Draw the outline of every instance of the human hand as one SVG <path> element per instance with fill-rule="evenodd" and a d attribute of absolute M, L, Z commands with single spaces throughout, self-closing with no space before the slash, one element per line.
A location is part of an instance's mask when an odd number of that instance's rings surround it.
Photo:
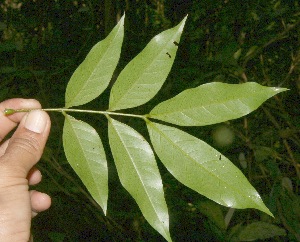
<path fill-rule="evenodd" d="M 6 108 L 18 109 L 31 108 L 42 108 L 38 101 L 31 99 L 11 99 L 0 103 L 0 241 L 3 242 L 21 241 L 28 242 L 30 237 L 31 218 L 35 216 L 36 214 L 49 208 L 51 204 L 51 198 L 46 194 L 33 190 L 29 192 L 29 185 L 33 185 L 38 184 L 41 180 L 42 176 L 39 170 L 33 167 L 40 159 L 49 134 L 51 124 L 49 116 L 46 112 L 39 110 L 35 110 L 28 113 L 16 113 L 5 117 L 3 110 Z M 11 138 L 3 142 L 6 135 L 17 126 L 18 126 Z"/>

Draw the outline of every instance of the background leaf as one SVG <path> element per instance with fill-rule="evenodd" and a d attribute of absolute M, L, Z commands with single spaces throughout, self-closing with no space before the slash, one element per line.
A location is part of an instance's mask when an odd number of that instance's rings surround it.
<path fill-rule="evenodd" d="M 105 215 L 107 210 L 108 188 L 108 173 L 106 157 L 101 140 L 95 129 L 85 122 L 77 120 L 71 116 L 67 115 L 66 114 L 63 132 L 63 143 L 66 157 L 71 166 L 80 178 L 94 199 L 102 208 Z"/>
<path fill-rule="evenodd" d="M 250 82 L 242 84 L 229 84 L 218 82 L 207 83 L 196 88 L 185 90 L 173 98 L 170 99 L 159 104 L 150 112 L 149 117 L 175 124 L 185 126 L 200 126 L 218 123 L 233 119 L 235 119 L 250 113 L 259 107 L 266 100 L 276 94 L 288 90 L 284 88 L 266 87 L 253 82 Z"/>
<path fill-rule="evenodd" d="M 271 212 L 264 204 L 259 195 L 240 170 L 229 161 L 226 157 L 222 155 L 216 150 L 204 142 L 176 128 L 155 123 L 148 121 L 147 125 L 152 143 L 157 154 L 163 163 L 172 175 L 182 183 L 187 186 L 210 199 L 224 206 L 238 208 L 256 208 L 272 216 Z"/>
<path fill-rule="evenodd" d="M 166 240 L 171 241 L 169 230 L 169 217 L 167 207 L 164 196 L 162 181 L 155 159 L 152 149 L 145 139 L 136 131 L 130 127 L 113 119 L 109 118 L 109 140 L 112 152 L 115 162 L 120 180 L 125 189 L 127 190 L 136 201 L 144 216 L 151 226 L 157 230 Z"/>
<path fill-rule="evenodd" d="M 67 86 L 65 98 L 66 98 L 66 106 L 67 108 L 84 104 L 89 102 L 99 96 L 107 87 L 119 60 L 124 34 L 124 22 L 125 14 L 116 26 L 106 38 L 95 45 L 91 50 L 85 59 L 74 72 Z"/>
<path fill-rule="evenodd" d="M 195 203 L 195 207 L 199 209 L 202 214 L 203 214 L 215 224 L 219 228 L 223 230 L 226 230 L 225 218 L 222 211 L 221 206 L 210 200 L 206 200 L 204 201 L 198 201 Z"/>
<path fill-rule="evenodd" d="M 109 105 L 109 110 L 117 110 L 139 106 L 149 101 L 160 89 L 169 74 L 175 58 L 178 46 L 187 16 L 175 27 L 165 31 L 155 36 L 148 44 L 123 70 L 120 74 L 111 91 Z"/>
<path fill-rule="evenodd" d="M 286 234 L 285 230 L 273 224 L 268 223 L 260 221 L 256 222 L 254 222 L 250 224 L 243 228 L 239 235 L 239 241 L 249 241 L 262 240 L 270 238 L 277 236 L 285 236 Z"/>

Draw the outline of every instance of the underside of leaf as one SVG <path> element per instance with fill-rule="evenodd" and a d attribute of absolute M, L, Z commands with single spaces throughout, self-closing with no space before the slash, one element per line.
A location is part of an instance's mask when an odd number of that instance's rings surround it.
<path fill-rule="evenodd" d="M 85 59 L 74 72 L 67 86 L 65 98 L 66 102 L 65 107 L 70 108 L 68 107 L 82 105 L 91 101 L 99 96 L 107 87 L 119 60 L 120 56 L 124 33 L 124 22 L 125 14 L 116 26 L 106 38 L 95 45 L 91 50 Z"/>
<path fill-rule="evenodd" d="M 109 111 L 117 110 L 135 107 L 144 104 L 154 97 L 161 88 L 169 73 L 173 64 L 176 54 L 185 22 L 187 17 L 185 17 L 178 25 L 155 36 L 148 44 L 123 70 L 120 74 L 111 91 L 109 105 Z"/>
<path fill-rule="evenodd" d="M 106 215 L 108 194 L 108 171 L 105 153 L 101 140 L 97 133 L 91 126 L 84 122 L 76 119 L 71 116 L 66 115 L 63 133 L 63 142 L 65 154 L 69 163 L 82 181 L 96 202 L 100 205 Z"/>
<path fill-rule="evenodd" d="M 113 119 L 109 118 L 109 140 L 112 152 L 115 162 L 120 180 L 125 189 L 127 190 L 136 201 L 144 216 L 151 226 L 157 230 L 166 240 L 171 241 L 169 230 L 169 218 L 167 206 L 165 200 L 162 182 L 152 149 L 146 140 L 136 131 L 130 127 Z"/>
<path fill-rule="evenodd" d="M 271 212 L 264 204 L 258 193 L 248 181 L 241 171 L 235 166 L 224 156 L 207 144 L 199 139 L 173 127 L 155 123 L 148 121 L 147 125 L 152 143 L 155 151 L 160 159 L 172 175 L 182 183 L 201 194 L 218 203 L 227 207 L 242 208 L 256 208 L 272 216 Z"/>
<path fill-rule="evenodd" d="M 186 90 L 174 97 L 157 105 L 150 113 L 148 117 L 183 126 L 203 126 L 222 122 L 233 119 L 239 118 L 250 113 L 256 109 L 265 101 L 271 97 L 279 93 L 288 90 L 284 88 L 265 87 L 253 82 L 250 82 L 242 84 L 229 84 L 217 82 L 207 83 L 196 88 Z"/>

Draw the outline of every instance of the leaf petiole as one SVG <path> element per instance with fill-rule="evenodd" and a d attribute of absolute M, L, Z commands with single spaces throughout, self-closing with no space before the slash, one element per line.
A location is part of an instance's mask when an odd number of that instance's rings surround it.
<path fill-rule="evenodd" d="M 5 116 L 11 115 L 15 113 L 24 112 L 29 112 L 35 110 L 42 110 L 48 112 L 62 112 L 60 113 L 66 112 L 70 112 L 87 113 L 98 114 L 107 115 L 111 115 L 126 116 L 131 117 L 140 118 L 145 120 L 145 115 L 139 115 L 133 114 L 121 113 L 106 111 L 88 110 L 75 109 L 63 108 L 47 108 L 45 109 L 5 109 L 3 112 Z"/>

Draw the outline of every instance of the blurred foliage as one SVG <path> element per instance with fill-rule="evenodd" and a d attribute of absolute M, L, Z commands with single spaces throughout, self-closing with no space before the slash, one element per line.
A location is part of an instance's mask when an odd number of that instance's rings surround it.
<path fill-rule="evenodd" d="M 184 89 L 213 81 L 236 83 L 254 81 L 267 86 L 288 87 L 289 91 L 269 100 L 263 107 L 246 117 L 219 125 L 184 129 L 190 133 L 205 140 L 217 148 L 242 170 L 261 195 L 275 217 L 274 219 L 256 210 L 233 210 L 218 205 L 188 189 L 178 182 L 159 164 L 164 183 L 171 219 L 170 226 L 174 241 L 250 241 L 253 233 L 259 241 L 300 241 L 300 135 L 300 107 L 300 6 L 298 1 L 288 0 L 247 0 L 243 1 L 231 0 L 202 1 L 182 0 L 127 0 L 123 1 L 69 0 L 44 1 L 40 0 L 6 0 L 0 2 L 0 100 L 16 97 L 37 98 L 44 107 L 63 107 L 65 87 L 72 73 L 95 43 L 104 38 L 120 17 L 126 10 L 125 37 L 121 59 L 115 75 L 142 49 L 152 36 L 178 23 L 185 15 L 189 16 L 174 66 L 166 83 L 157 96 L 147 104 L 135 109 L 142 114 L 148 112 L 153 105 L 175 95 Z M 162 237 L 146 223 L 134 202 L 120 184 L 111 156 L 108 151 L 110 189 L 108 211 L 108 217 L 103 215 L 100 208 L 91 198 L 66 161 L 62 148 L 61 135 L 63 118 L 58 114 L 51 114 L 52 130 L 42 161 L 38 165 L 43 174 L 43 182 L 36 188 L 52 195 L 52 207 L 34 219 L 32 229 L 36 241 L 163 241 Z M 98 130 L 107 144 L 106 121 L 102 116 L 79 116 Z M 107 109 L 108 92 L 104 92 L 101 97 L 83 108 Z M 144 134 L 146 129 L 141 123 L 133 121 L 135 128 Z M 131 119 L 122 120 L 131 125 Z M 220 129 L 223 133 L 218 135 Z"/>

